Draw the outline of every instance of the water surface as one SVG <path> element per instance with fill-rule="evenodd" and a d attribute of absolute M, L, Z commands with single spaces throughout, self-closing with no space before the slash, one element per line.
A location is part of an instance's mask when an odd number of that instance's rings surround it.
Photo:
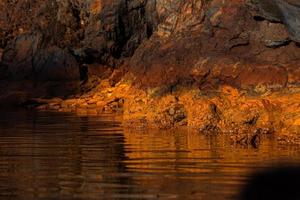
<path fill-rule="evenodd" d="M 79 117 L 68 114 L 25 111 L 1 111 L 0 122 L 0 199 L 133 199 L 202 199 L 206 200 L 229 199 L 237 199 L 240 189 L 246 182 L 253 171 L 271 168 L 280 162 L 300 162 L 300 148 L 296 146 L 281 146 L 271 139 L 263 141 L 260 148 L 244 147 L 231 144 L 226 137 L 209 137 L 187 130 L 169 131 L 147 130 L 141 131 L 123 130 L 118 119 L 110 116 L 94 117 Z"/>

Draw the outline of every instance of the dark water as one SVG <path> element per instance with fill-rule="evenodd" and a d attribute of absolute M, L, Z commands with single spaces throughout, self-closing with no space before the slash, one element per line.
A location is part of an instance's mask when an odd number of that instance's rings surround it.
<path fill-rule="evenodd" d="M 44 113 L 24 111 L 13 112 L 1 111 L 0 122 L 0 199 L 157 199 L 202 199 L 206 200 L 225 199 L 236 199 L 241 187 L 245 184 L 251 172 L 261 169 L 271 168 L 279 162 L 300 162 L 300 148 L 295 146 L 282 146 L 271 140 L 265 140 L 259 149 L 248 147 L 233 146 L 223 137 L 209 137 L 184 130 L 173 132 L 153 131 L 149 130 L 142 132 L 123 130 L 116 119 L 109 117 L 80 117 L 64 114 Z"/>

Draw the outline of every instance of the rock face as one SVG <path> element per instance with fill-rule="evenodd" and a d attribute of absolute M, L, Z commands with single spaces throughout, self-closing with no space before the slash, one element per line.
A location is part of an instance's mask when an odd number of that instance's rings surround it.
<path fill-rule="evenodd" d="M 300 24 L 299 20 L 300 16 L 300 5 L 299 1 L 295 0 L 277 0 L 273 1 L 269 0 L 262 0 L 258 2 L 258 4 L 259 8 L 262 15 L 267 19 L 274 21 L 282 22 L 286 24 L 290 33 L 291 39 L 296 40 L 294 41 L 300 42 Z"/>
<path fill-rule="evenodd" d="M 237 143 L 257 145 L 261 137 L 274 132 L 285 133 L 299 144 L 300 116 L 299 104 L 300 92 L 300 3 L 296 0 L 42 0 L 29 0 L 23 1 L 1 0 L 0 5 L 0 94 L 0 106 L 5 102 L 20 105 L 35 106 L 39 109 L 47 109 L 65 112 L 75 112 L 81 115 L 93 115 L 105 112 L 123 112 L 124 124 L 165 128 L 185 126 L 194 127 L 204 133 L 229 133 Z M 48 98 L 59 96 L 63 99 L 44 100 L 40 96 Z M 14 87 L 18 79 L 22 85 Z"/>
<path fill-rule="evenodd" d="M 254 86 L 260 84 L 283 87 L 292 82 L 286 78 L 291 75 L 286 69 L 298 70 L 299 66 L 300 52 L 296 42 L 299 35 L 298 30 L 299 12 L 294 12 L 300 7 L 288 1 L 260 1 L 251 3 L 244 1 L 222 1 L 214 0 L 212 1 L 185 1 L 176 7 L 177 4 L 173 3 L 173 14 L 161 21 L 157 30 L 149 40 L 143 42 L 132 58 L 130 65 L 137 76 L 141 85 L 156 86 L 163 84 L 171 86 L 185 84 L 195 84 L 202 88 L 214 88 L 222 84 L 228 84 L 240 87 Z M 273 20 L 275 15 L 281 16 L 277 21 Z M 273 7 L 273 10 L 267 10 Z"/>
<path fill-rule="evenodd" d="M 73 1 L 66 0 L 60 1 L 30 1 L 1 1 L 0 32 L 0 48 L 4 49 L 2 65 L 8 67 L 5 77 L 24 78 L 32 75 L 33 73 L 38 76 L 42 73 L 41 77 L 47 77 L 40 68 L 47 69 L 47 73 L 53 70 L 53 74 L 59 74 L 59 77 L 48 76 L 57 79 L 64 79 L 62 68 L 74 69 L 71 77 L 67 72 L 65 75 L 67 80 L 77 78 L 78 64 L 83 63 L 100 63 L 113 67 L 119 64 L 119 58 L 131 56 L 142 40 L 150 36 L 157 22 L 155 18 L 155 2 L 121 0 L 121 1 L 96 0 L 82 1 L 81 0 Z M 60 55 L 53 55 L 53 48 L 62 53 L 56 53 Z M 77 65 L 72 61 L 75 57 L 78 63 Z M 59 67 L 53 66 L 57 62 L 61 65 Z M 35 66 L 35 64 L 42 65 L 44 66 Z M 60 61 L 49 61 L 54 59 Z"/>
<path fill-rule="evenodd" d="M 300 42 L 300 6 L 297 0 L 264 0 L 260 1 L 232 0 L 189 0 L 185 1 L 171 0 L 122 0 L 118 1 L 106 0 L 77 0 L 43 1 L 39 0 L 17 1 L 3 0 L 0 4 L 0 36 L 1 60 L 0 69 L 2 78 L 11 78 L 15 79 L 32 78 L 55 80 L 77 80 L 79 76 L 78 68 L 82 63 L 105 65 L 115 68 L 121 65 L 126 58 L 131 58 L 129 63 L 131 71 L 139 78 L 142 85 L 168 84 L 173 85 L 179 82 L 192 82 L 203 83 L 204 79 L 211 79 L 215 82 L 230 82 L 236 85 L 240 85 L 239 73 L 244 71 L 248 73 L 247 69 L 242 69 L 237 63 L 254 66 L 258 65 L 256 72 L 263 71 L 268 66 L 275 72 L 282 69 L 292 71 L 297 65 L 299 58 L 299 47 L 293 41 Z M 274 83 L 282 85 L 283 81 L 278 82 Z M 229 77 L 225 74 L 234 74 Z M 290 76 L 286 71 L 285 76 Z M 234 66 L 238 68 L 233 71 Z"/>

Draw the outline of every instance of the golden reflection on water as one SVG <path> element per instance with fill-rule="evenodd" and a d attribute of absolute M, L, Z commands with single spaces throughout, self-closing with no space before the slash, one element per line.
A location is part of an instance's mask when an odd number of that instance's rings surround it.
<path fill-rule="evenodd" d="M 200 199 L 228 199 L 235 198 L 242 185 L 247 181 L 249 174 L 256 170 L 271 167 L 282 162 L 299 162 L 300 150 L 298 147 L 280 147 L 274 140 L 266 139 L 259 149 L 255 149 L 250 146 L 234 146 L 226 136 L 216 136 L 210 137 L 202 135 L 193 131 L 186 130 L 166 131 L 151 130 L 139 132 L 124 130 L 126 148 L 133 149 L 125 154 L 128 158 L 125 162 L 129 171 L 138 171 L 143 172 L 158 173 L 162 175 L 160 181 L 152 182 L 151 177 L 148 179 L 142 179 L 141 184 L 146 188 L 168 188 L 168 191 L 176 191 L 178 199 L 194 198 L 197 197 Z M 135 152 L 134 149 L 140 150 Z"/>
<path fill-rule="evenodd" d="M 225 136 L 209 137 L 187 130 L 167 131 L 149 130 L 139 131 L 122 129 L 117 121 L 111 117 L 78 117 L 70 115 L 50 113 L 26 112 L 12 112 L 2 111 L 0 118 L 0 199 L 209 199 L 235 199 L 241 186 L 246 182 L 250 172 L 259 169 L 268 168 L 283 160 L 287 161 L 300 162 L 300 149 L 295 146 L 281 146 L 271 140 L 264 140 L 259 149 L 232 145 Z"/>

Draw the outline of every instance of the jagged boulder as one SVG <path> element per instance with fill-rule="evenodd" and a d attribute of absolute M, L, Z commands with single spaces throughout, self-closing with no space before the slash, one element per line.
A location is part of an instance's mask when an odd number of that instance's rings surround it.
<path fill-rule="evenodd" d="M 41 80 L 62 81 L 72 81 L 80 79 L 79 72 L 79 66 L 74 57 L 70 53 L 67 49 L 62 49 L 55 46 L 49 48 L 41 50 L 36 54 L 33 60 L 33 72 L 36 80 Z"/>
<path fill-rule="evenodd" d="M 297 0 L 259 0 L 261 1 L 256 1 L 257 6 L 258 5 L 260 12 L 262 16 L 269 20 L 274 21 L 283 22 L 288 28 L 290 35 L 291 39 L 300 42 L 300 2 Z"/>

